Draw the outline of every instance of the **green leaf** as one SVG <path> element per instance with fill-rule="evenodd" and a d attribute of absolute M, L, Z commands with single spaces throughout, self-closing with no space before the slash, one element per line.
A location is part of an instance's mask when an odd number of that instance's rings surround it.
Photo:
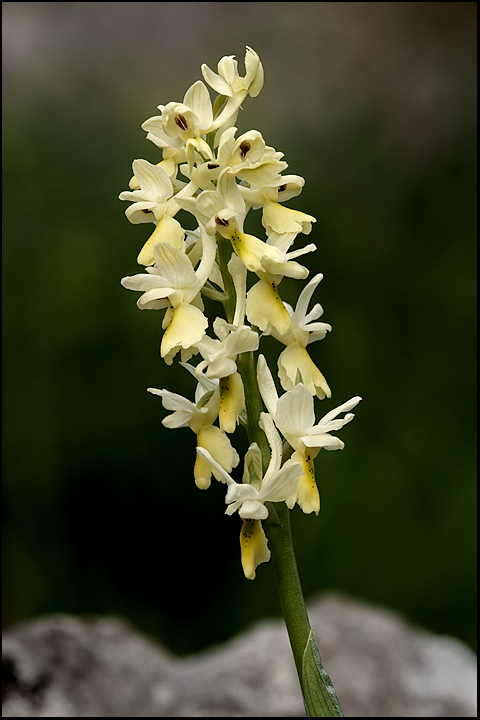
<path fill-rule="evenodd" d="M 310 632 L 302 661 L 302 688 L 303 696 L 306 712 L 308 717 L 343 717 L 343 713 L 340 707 L 338 699 L 332 682 L 328 674 L 323 667 L 317 645 L 312 630 Z"/>

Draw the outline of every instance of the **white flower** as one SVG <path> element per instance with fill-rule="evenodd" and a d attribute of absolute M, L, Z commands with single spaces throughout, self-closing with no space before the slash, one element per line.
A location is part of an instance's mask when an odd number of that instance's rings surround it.
<path fill-rule="evenodd" d="M 331 325 L 316 320 L 324 313 L 321 304 L 315 304 L 311 311 L 308 311 L 308 305 L 315 289 L 323 278 L 323 274 L 317 274 L 305 287 L 299 296 L 295 310 L 288 304 L 284 303 L 291 320 L 288 330 L 284 333 L 279 332 L 274 326 L 270 331 L 275 338 L 287 346 L 278 359 L 278 365 L 280 382 L 285 390 L 291 390 L 297 383 L 299 377 L 312 395 L 316 395 L 321 399 L 331 396 L 331 391 L 324 376 L 312 361 L 306 347 L 310 343 L 324 338 L 327 332 L 332 330 Z"/>
<path fill-rule="evenodd" d="M 228 485 L 226 499 L 227 507 L 226 514 L 230 515 L 237 511 L 242 519 L 253 519 L 260 520 L 268 518 L 268 510 L 265 506 L 265 502 L 279 502 L 286 501 L 295 491 L 302 472 L 301 463 L 290 463 L 281 467 L 282 451 L 281 442 L 271 417 L 265 413 L 261 413 L 261 419 L 262 425 L 272 450 L 271 458 L 269 465 L 258 490 L 254 485 L 247 482 L 237 483 L 231 477 L 213 458 L 210 453 L 199 447 L 196 451 L 211 464 L 224 478 Z M 256 449 L 255 444 L 249 450 Z"/>
<path fill-rule="evenodd" d="M 133 203 L 125 212 L 128 219 L 134 224 L 148 222 L 161 219 L 167 211 L 176 212 L 180 209 L 173 199 L 174 191 L 172 181 L 163 168 L 158 165 L 154 165 L 143 159 L 133 160 L 132 167 L 138 189 L 124 191 L 119 195 L 119 199 L 129 201 Z"/>
<path fill-rule="evenodd" d="M 295 175 L 277 175 L 268 180 L 265 174 L 265 182 L 251 183 L 259 187 L 246 187 L 240 185 L 239 189 L 247 204 L 251 207 L 262 207 L 262 223 L 269 238 L 290 234 L 295 237 L 298 233 L 309 234 L 311 231 L 312 223 L 317 221 L 315 217 L 294 209 L 285 207 L 282 203 L 293 197 L 299 195 L 305 183 L 302 177 Z M 254 179 L 259 180 L 264 178 L 259 175 Z"/>
<path fill-rule="evenodd" d="M 194 215 L 200 225 L 204 227 L 209 234 L 214 235 L 217 229 L 216 224 L 216 217 L 220 216 L 228 220 L 232 218 L 242 227 L 246 212 L 246 206 L 234 177 L 223 172 L 219 176 L 215 190 L 205 190 L 195 197 L 188 186 L 177 195 L 176 200 L 181 207 Z M 192 180 L 193 192 L 196 188 Z"/>
<path fill-rule="evenodd" d="M 204 372 L 208 378 L 221 378 L 229 375 L 237 370 L 236 359 L 239 354 L 257 350 L 259 343 L 259 335 L 248 326 L 244 325 L 239 327 L 229 324 L 222 318 L 217 318 L 212 325 L 218 339 L 213 339 L 205 336 L 198 346 L 198 350 L 204 359 L 197 367 L 198 371 Z"/>
<path fill-rule="evenodd" d="M 283 203 L 300 194 L 305 184 L 304 178 L 297 175 L 290 174 L 288 175 L 279 175 L 267 183 L 262 183 L 252 187 L 244 186 L 240 186 L 240 191 L 248 205 L 257 208 L 262 207 L 268 201 Z"/>
<path fill-rule="evenodd" d="M 231 174 L 246 182 L 250 185 L 267 185 L 274 181 L 282 171 L 288 167 L 286 162 L 282 161 L 283 153 L 276 152 L 274 148 L 266 146 L 264 139 L 259 131 L 253 130 L 245 133 L 235 140 L 236 127 L 231 127 L 222 133 L 217 155 L 217 161 L 221 169 L 225 169 Z"/>
<path fill-rule="evenodd" d="M 148 392 L 161 397 L 163 406 L 167 410 L 173 411 L 161 421 L 164 426 L 172 429 L 184 427 L 188 427 L 196 434 L 204 427 L 213 424 L 218 414 L 218 388 L 212 392 L 203 393 L 195 402 L 193 402 L 178 394 L 165 389 L 147 388 Z"/>
<path fill-rule="evenodd" d="M 218 414 L 219 402 L 219 391 L 217 386 L 209 387 L 205 390 L 205 380 L 202 378 L 197 387 L 195 404 L 178 394 L 162 389 L 148 388 L 149 392 L 162 398 L 162 403 L 165 409 L 173 411 L 162 422 L 165 427 L 172 428 L 189 427 L 197 436 L 197 445 L 210 452 L 215 461 L 225 470 L 229 472 L 238 464 L 240 458 L 225 433 L 218 427 L 213 424 Z M 212 465 L 197 454 L 194 466 L 194 477 L 196 485 L 201 489 L 206 489 L 210 486 L 212 473 L 219 481 L 223 481 L 223 477 Z"/>
<path fill-rule="evenodd" d="M 268 562 L 271 556 L 268 546 L 267 538 L 263 529 L 261 519 L 244 518 L 240 534 L 241 562 L 244 573 L 246 578 L 253 580 L 256 575 L 256 569 L 258 565 L 264 562 Z M 243 482 L 259 485 L 262 474 L 262 461 L 260 448 L 254 443 L 248 450 L 245 456 L 244 465 Z M 198 456 L 204 462 L 210 464 L 210 460 L 204 460 Z"/>
<path fill-rule="evenodd" d="M 247 46 L 245 57 L 245 65 L 246 73 L 244 77 L 241 77 L 238 72 L 238 64 L 233 56 L 226 56 L 221 59 L 218 64 L 218 74 L 214 73 L 206 64 L 202 64 L 202 71 L 205 81 L 217 92 L 221 95 L 229 97 L 248 93 L 253 97 L 257 97 L 263 86 L 263 68 L 257 53 L 251 48 Z"/>
<path fill-rule="evenodd" d="M 243 383 L 240 375 L 237 371 L 236 359 L 239 354 L 257 350 L 259 342 L 258 334 L 245 325 L 238 327 L 229 324 L 221 318 L 217 318 L 213 323 L 213 327 L 218 339 L 214 339 L 206 336 L 197 344 L 197 349 L 204 358 L 196 367 L 197 374 L 205 372 L 206 378 L 218 378 L 220 395 L 219 410 L 219 422 L 222 429 L 230 433 L 234 431 L 245 406 L 245 399 Z"/>
<path fill-rule="evenodd" d="M 210 131 L 213 118 L 213 111 L 209 93 L 204 83 L 198 81 L 189 88 L 184 97 L 183 103 L 171 102 L 166 105 L 159 105 L 158 109 L 162 112 L 160 116 L 155 116 L 150 118 L 142 124 L 142 129 L 147 130 L 147 138 L 161 148 L 168 147 L 176 149 L 186 148 L 188 157 L 190 148 L 196 150 L 206 158 L 213 158 L 212 151 L 202 136 Z"/>
<path fill-rule="evenodd" d="M 264 76 L 263 68 L 258 55 L 253 49 L 247 46 L 245 57 L 245 66 L 246 72 L 244 78 L 239 75 L 237 62 L 233 56 L 225 56 L 218 63 L 218 73 L 213 72 L 206 64 L 202 65 L 201 70 L 206 83 L 221 96 L 226 97 L 226 102 L 210 127 L 209 132 L 217 130 L 228 123 L 233 123 L 239 108 L 247 94 L 253 97 L 257 96 L 263 87 Z"/>
<path fill-rule="evenodd" d="M 295 492 L 286 504 L 292 508 L 296 501 L 305 513 L 314 512 L 318 514 L 320 507 L 320 499 L 315 479 L 314 459 L 322 447 L 327 450 L 338 450 L 344 447 L 343 441 L 331 434 L 339 430 L 354 418 L 354 414 L 350 412 L 362 399 L 357 396 L 329 412 L 315 425 L 314 399 L 312 395 L 302 383 L 295 385 L 293 389 L 285 392 L 279 399 L 273 378 L 263 355 L 258 358 L 257 375 L 260 392 L 267 408 L 278 429 L 294 451 L 289 462 L 302 464 L 303 471 Z M 337 417 L 342 413 L 346 413 L 342 419 Z"/>
<path fill-rule="evenodd" d="M 298 383 L 294 389 L 283 394 L 279 399 L 276 406 L 275 423 L 278 428 L 289 444 L 296 450 L 303 454 L 307 454 L 307 449 L 315 456 L 321 448 L 328 450 L 338 450 L 344 448 L 344 441 L 330 434 L 342 428 L 354 418 L 354 414 L 350 412 L 362 399 L 357 396 L 325 414 L 321 420 L 315 424 L 314 399 L 302 383 Z M 337 417 L 342 413 L 346 413 L 342 419 Z"/>
<path fill-rule="evenodd" d="M 323 313 L 323 307 L 317 302 L 309 312 L 307 307 L 316 288 L 323 278 L 323 274 L 319 273 L 311 279 L 299 295 L 295 309 L 287 305 L 292 322 L 291 331 L 296 341 L 305 346 L 310 343 L 324 338 L 327 332 L 332 330 L 331 325 L 323 322 L 317 322 Z"/>
<path fill-rule="evenodd" d="M 156 228 L 139 253 L 137 260 L 142 265 L 152 265 L 154 261 L 153 248 L 157 242 L 167 242 L 178 249 L 182 249 L 185 232 L 174 216 L 180 208 L 173 198 L 174 190 L 172 181 L 163 168 L 158 165 L 153 165 L 147 161 L 140 159 L 133 162 L 134 179 L 140 188 L 120 193 L 119 199 L 133 202 L 124 213 L 133 224 L 151 222 L 156 223 Z"/>
<path fill-rule="evenodd" d="M 204 233 L 202 237 L 203 253 L 198 269 L 195 271 L 187 255 L 182 251 L 166 243 L 157 243 L 154 248 L 155 265 L 146 269 L 148 273 L 122 278 L 122 285 L 128 289 L 144 291 L 136 303 L 140 309 L 156 309 L 167 308 L 162 325 L 165 330 L 161 344 L 161 355 L 169 365 L 179 350 L 188 351 L 203 338 L 208 322 L 202 311 L 203 307 L 199 293 L 211 271 L 215 260 L 215 240 Z M 193 354 L 182 352 L 183 361 Z"/>
<path fill-rule="evenodd" d="M 253 272 L 262 272 L 276 263 L 282 270 L 287 259 L 285 253 L 278 248 L 265 242 L 254 236 L 242 231 L 246 211 L 245 204 L 234 176 L 222 171 L 219 177 L 216 190 L 205 190 L 196 197 L 184 197 L 182 192 L 177 195 L 176 199 L 180 206 L 193 214 L 199 223 L 211 235 L 218 233 L 224 238 L 230 241 L 235 252 L 247 269 Z"/>

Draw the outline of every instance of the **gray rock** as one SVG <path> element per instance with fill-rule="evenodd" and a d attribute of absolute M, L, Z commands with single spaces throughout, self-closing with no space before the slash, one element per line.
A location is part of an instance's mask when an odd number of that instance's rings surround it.
<path fill-rule="evenodd" d="M 17 625 L 3 634 L 3 717 L 305 717 L 304 710 L 287 635 L 282 621 L 264 621 L 223 645 L 187 658 L 177 658 L 119 620 L 110 618 L 82 618 L 60 615 L 45 617 Z M 476 717 L 476 657 L 469 648 L 453 638 L 437 636 L 409 624 L 395 613 L 338 595 L 328 594 L 309 604 L 309 614 L 325 666 L 335 685 L 345 717 Z"/>

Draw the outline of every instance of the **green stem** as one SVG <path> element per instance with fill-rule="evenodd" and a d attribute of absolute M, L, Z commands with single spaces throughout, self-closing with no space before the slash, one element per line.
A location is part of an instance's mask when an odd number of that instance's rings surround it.
<path fill-rule="evenodd" d="M 264 524 L 274 565 L 279 598 L 303 695 L 307 717 L 344 717 L 333 685 L 323 666 L 316 646 L 308 616 L 299 577 L 291 533 L 289 511 L 285 503 L 275 503 L 276 516 L 270 515 Z"/>
<path fill-rule="evenodd" d="M 238 355 L 237 362 L 237 367 L 242 379 L 245 395 L 245 402 L 248 421 L 247 428 L 249 443 L 256 442 L 260 449 L 262 454 L 263 471 L 265 472 L 268 466 L 270 458 L 270 449 L 265 435 L 259 424 L 260 418 L 260 413 L 264 410 L 257 384 L 255 360 L 253 352 L 249 352 Z"/>
<path fill-rule="evenodd" d="M 305 605 L 293 547 L 290 524 L 289 511 L 285 503 L 275 503 L 278 522 L 267 519 L 265 526 L 274 565 L 281 608 L 284 616 L 298 674 L 301 680 L 302 663 L 303 655 L 311 629 Z"/>
<path fill-rule="evenodd" d="M 307 612 L 297 567 L 290 525 L 290 512 L 285 503 L 269 503 L 269 516 L 265 522 L 265 528 L 274 565 L 279 598 L 286 625 L 308 717 L 339 717 L 343 716 L 332 682 L 323 667 L 313 635 Z M 237 365 L 243 381 L 248 422 L 247 429 L 250 442 L 257 442 L 262 452 L 264 473 L 269 462 L 270 450 L 266 437 L 258 424 L 263 407 L 257 381 L 254 354 L 251 352 L 240 355 L 237 360 Z"/>
<path fill-rule="evenodd" d="M 228 270 L 227 265 L 230 259 L 232 251 L 232 247 L 230 241 L 224 238 L 218 233 L 216 233 L 218 253 L 218 261 L 224 285 L 224 290 L 225 296 L 223 301 L 227 322 L 232 323 L 235 315 L 236 295 L 233 279 Z"/>
<path fill-rule="evenodd" d="M 289 511 L 285 503 L 268 503 L 269 515 L 264 523 L 275 570 L 279 598 L 287 629 L 308 717 L 344 717 L 332 683 L 322 665 L 308 617 L 298 572 L 291 533 Z M 270 448 L 265 435 L 259 424 L 260 416 L 263 411 L 263 406 L 258 386 L 254 352 L 241 353 L 237 359 L 237 366 L 243 382 L 247 417 L 247 431 L 250 444 L 255 441 L 261 450 L 264 473 L 268 466 L 270 458 Z M 217 234 L 218 244 L 218 258 L 225 289 L 224 304 L 227 321 L 231 323 L 234 319 L 236 298 L 234 283 L 227 266 L 232 250 L 230 242 Z"/>

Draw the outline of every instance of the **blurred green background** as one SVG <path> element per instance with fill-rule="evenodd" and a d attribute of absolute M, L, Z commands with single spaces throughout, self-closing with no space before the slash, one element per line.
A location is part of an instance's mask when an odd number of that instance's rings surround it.
<path fill-rule="evenodd" d="M 318 217 L 311 236 L 319 250 L 307 259 L 312 272 L 326 275 L 316 294 L 334 331 L 312 351 L 334 394 L 318 410 L 327 411 L 356 394 L 363 396 L 354 422 L 341 433 L 345 451 L 320 454 L 316 465 L 323 506 L 319 518 L 292 512 L 293 533 L 306 597 L 331 588 L 392 608 L 433 631 L 451 634 L 476 647 L 476 384 L 476 3 L 8 3 L 3 3 L 3 479 L 4 625 L 50 612 L 118 614 L 181 654 L 224 640 L 257 619 L 280 615 L 271 563 L 260 567 L 254 583 L 244 580 L 239 562 L 238 517 L 225 517 L 223 485 L 201 493 L 193 484 L 194 436 L 189 430 L 165 430 L 161 402 L 145 391 L 150 385 L 192 394 L 193 382 L 181 368 L 167 369 L 158 356 L 161 313 L 138 311 L 135 294 L 121 288 L 120 278 L 137 272 L 136 256 L 151 226 L 130 226 L 117 195 L 128 186 L 133 158 L 161 159 L 139 126 L 162 104 L 182 98 L 205 62 L 214 69 L 222 55 L 236 54 L 242 70 L 246 44 L 258 51 L 265 68 L 265 86 L 257 99 L 247 98 L 237 122 L 240 132 L 258 128 L 268 144 L 283 152 L 290 171 L 307 179 L 303 194 L 290 205 Z M 294 301 L 299 289 L 285 280 L 284 297 Z M 267 340 L 269 353 L 279 348 Z"/>

